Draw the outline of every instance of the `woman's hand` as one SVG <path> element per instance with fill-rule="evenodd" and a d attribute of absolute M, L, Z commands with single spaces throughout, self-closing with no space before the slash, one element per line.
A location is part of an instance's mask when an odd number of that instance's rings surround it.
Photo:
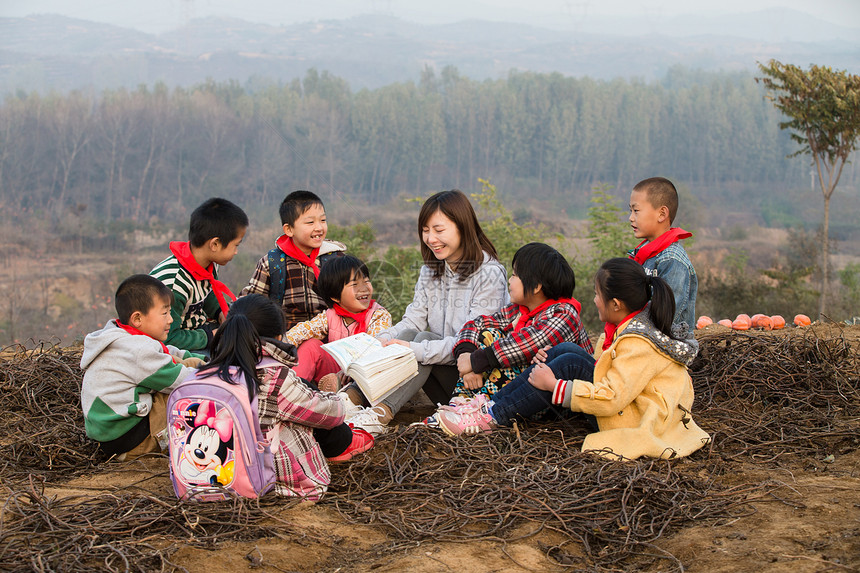
<path fill-rule="evenodd" d="M 479 374 L 471 372 L 462 377 L 463 379 L 464 387 L 470 390 L 475 390 L 481 388 L 483 385 L 483 377 Z"/>
<path fill-rule="evenodd" d="M 409 347 L 410 347 L 410 343 L 409 342 L 397 339 L 394 339 L 382 342 L 382 346 L 387 346 L 393 344 L 398 344 L 402 346 Z"/>
<path fill-rule="evenodd" d="M 457 362 L 457 366 L 460 376 L 463 377 L 472 372 L 471 357 L 470 353 L 466 352 L 458 356 Z"/>
<path fill-rule="evenodd" d="M 541 363 L 535 366 L 530 373 L 528 380 L 531 385 L 538 389 L 550 392 L 554 391 L 557 383 L 557 379 L 550 367 L 545 364 Z"/>
<path fill-rule="evenodd" d="M 539 349 L 533 357 L 531 363 L 534 364 L 545 363 L 547 358 L 547 351 L 552 347 L 548 345 Z"/>

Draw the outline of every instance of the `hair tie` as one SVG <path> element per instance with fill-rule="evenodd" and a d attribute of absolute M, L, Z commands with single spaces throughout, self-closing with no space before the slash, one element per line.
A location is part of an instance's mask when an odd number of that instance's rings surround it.
<path fill-rule="evenodd" d="M 646 273 L 645 285 L 647 298 L 650 300 L 652 297 L 653 290 L 652 289 L 652 280 L 651 275 Z"/>

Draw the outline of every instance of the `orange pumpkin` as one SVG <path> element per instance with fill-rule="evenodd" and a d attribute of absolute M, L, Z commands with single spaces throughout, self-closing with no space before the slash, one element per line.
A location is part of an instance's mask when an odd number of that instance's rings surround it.
<path fill-rule="evenodd" d="M 753 327 L 758 328 L 769 331 L 773 329 L 773 322 L 770 316 L 764 315 L 760 315 L 753 323 Z"/>
<path fill-rule="evenodd" d="M 739 314 L 736 319 L 732 323 L 732 329 L 737 330 L 749 330 L 751 326 L 751 320 L 749 316 L 745 314 Z"/>
<path fill-rule="evenodd" d="M 713 324 L 713 320 L 709 317 L 704 315 L 700 317 L 699 318 L 696 324 L 696 328 L 699 329 L 705 328 L 707 326 Z"/>
<path fill-rule="evenodd" d="M 774 315 L 770 317 L 773 325 L 773 330 L 778 330 L 784 328 L 786 323 L 784 318 L 780 315 Z"/>
<path fill-rule="evenodd" d="M 718 321 L 718 325 L 719 324 L 728 328 L 732 328 L 732 321 L 728 319 L 723 319 Z"/>
<path fill-rule="evenodd" d="M 794 318 L 794 324 L 797 326 L 807 326 L 811 325 L 811 319 L 807 315 L 801 314 L 797 314 Z"/>
<path fill-rule="evenodd" d="M 756 327 L 756 324 L 761 317 L 766 316 L 766 315 L 759 313 L 752 315 L 751 319 L 751 323 L 752 327 Z"/>

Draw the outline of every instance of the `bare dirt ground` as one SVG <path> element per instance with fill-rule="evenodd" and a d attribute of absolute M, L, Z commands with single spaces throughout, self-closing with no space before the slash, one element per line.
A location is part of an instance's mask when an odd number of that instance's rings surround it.
<path fill-rule="evenodd" d="M 788 329 L 779 332 L 734 334 L 716 324 L 700 332 L 700 339 L 711 337 L 710 357 L 731 344 L 740 349 L 757 336 L 788 343 L 797 336 L 819 347 L 834 336 L 848 344 L 844 370 L 834 365 L 845 399 L 821 405 L 834 423 L 819 437 L 796 439 L 789 427 L 770 424 L 768 409 L 757 410 L 771 398 L 749 395 L 750 413 L 738 407 L 736 426 L 718 414 L 720 405 L 716 391 L 709 408 L 705 391 L 698 395 L 694 415 L 698 423 L 712 434 L 715 443 L 684 460 L 603 465 L 576 451 L 584 432 L 528 427 L 486 442 L 501 453 L 497 463 L 468 474 L 470 451 L 465 441 L 450 441 L 428 429 L 408 426 L 433 410 L 427 401 L 415 400 L 396 417 L 397 428 L 360 459 L 335 467 L 331 495 L 315 505 L 275 499 L 257 506 L 222 507 L 217 517 L 175 502 L 164 456 L 130 463 L 98 463 L 86 469 L 44 473 L 16 471 L 8 446 L 16 440 L 11 430 L 0 431 L 0 481 L 8 498 L 0 516 L 0 570 L 184 570 L 194 573 L 238 571 L 433 571 L 689 571 L 693 572 L 756 571 L 792 572 L 860 571 L 860 428 L 857 369 L 860 326 L 819 326 L 810 340 L 810 330 Z M 596 472 L 579 474 L 584 481 L 602 472 L 623 477 L 593 509 L 596 515 L 620 499 L 619 522 L 592 526 L 610 535 L 590 539 L 590 554 L 572 534 L 586 504 L 568 513 L 561 507 L 571 496 L 564 480 L 549 483 L 549 491 L 534 491 L 534 481 L 518 494 L 518 503 L 539 497 L 546 517 L 537 519 L 481 495 L 510 470 L 537 471 L 535 467 L 553 462 L 550 455 L 517 459 L 517 450 L 534 449 L 537 435 L 565 434 L 557 447 L 571 449 L 567 462 Z M 652 481 L 647 489 L 660 490 L 661 475 L 683 479 L 677 497 L 668 497 L 666 508 L 647 517 L 660 531 L 630 552 L 623 533 L 641 526 L 620 521 L 648 511 L 653 498 L 630 496 L 630 484 L 643 475 Z M 424 524 L 462 518 L 462 535 L 409 535 L 409 523 L 420 517 Z M 413 484 L 422 479 L 471 491 L 464 501 L 440 507 L 441 496 L 430 488 L 416 495 Z M 501 511 L 506 522 L 497 535 L 481 534 L 474 518 L 476 506 L 481 512 Z M 72 567 L 44 546 L 60 545 L 64 550 L 96 555 L 91 562 L 79 558 Z M 757 431 L 757 415 L 764 433 L 778 426 L 785 439 L 757 441 L 748 435 Z M 748 356 L 748 380 L 764 379 L 759 356 Z M 229 534 L 213 535 L 214 522 L 243 523 Z M 811 380 L 827 367 L 809 356 L 806 365 Z M 681 521 L 661 523 L 660 511 L 683 514 Z M 104 548 L 111 545 L 128 560 L 104 557 Z M 696 507 L 697 483 L 710 504 Z M 416 466 L 407 479 L 399 472 L 408 461 Z M 163 533 L 168 520 L 182 525 Z M 12 411 L 0 412 L 0 420 L 9 421 Z M 786 365 L 784 379 L 797 378 Z M 57 464 L 63 444 L 54 444 Z M 499 465 L 499 474 L 480 475 Z M 119 506 L 113 514 L 105 511 L 113 502 Z M 709 384 L 712 391 L 720 381 L 696 381 Z M 466 477 L 446 475 L 464 470 Z M 111 518 L 121 526 L 112 531 Z M 759 395 L 765 387 L 752 385 Z M 613 553 L 624 557 L 612 563 Z"/>

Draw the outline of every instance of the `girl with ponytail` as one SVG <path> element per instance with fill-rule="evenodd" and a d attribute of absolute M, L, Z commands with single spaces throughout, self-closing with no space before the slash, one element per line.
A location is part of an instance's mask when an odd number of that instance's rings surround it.
<path fill-rule="evenodd" d="M 200 370 L 202 374 L 214 372 L 223 380 L 233 383 L 229 368 L 238 368 L 244 375 L 250 397 L 258 396 L 258 415 L 263 433 L 271 438 L 277 480 L 275 491 L 280 495 L 301 497 L 314 502 L 326 491 L 331 479 L 328 463 L 346 461 L 374 446 L 373 436 L 360 429 L 353 429 L 344 423 L 345 405 L 340 396 L 318 390 L 316 386 L 298 377 L 292 369 L 296 362 L 296 350 L 294 346 L 281 340 L 284 329 L 284 316 L 278 304 L 263 295 L 251 294 L 240 298 L 231 305 L 227 318 L 219 327 L 212 340 L 210 362 Z"/>
<path fill-rule="evenodd" d="M 585 437 L 582 449 L 610 458 L 635 459 L 639 457 L 672 458 L 689 455 L 709 442 L 711 438 L 692 421 L 693 387 L 687 368 L 697 353 L 698 344 L 694 338 L 680 340 L 673 336 L 671 328 L 674 311 L 674 296 L 668 284 L 658 277 L 650 277 L 640 264 L 630 259 L 616 258 L 605 262 L 596 273 L 594 303 L 606 327 L 593 357 L 575 344 L 565 343 L 538 352 L 533 365 L 497 393 L 491 401 L 479 396 L 462 406 L 441 408 L 436 415 L 441 428 L 450 435 L 476 433 L 511 424 L 516 417 L 528 417 L 550 406 L 590 415 L 599 430 Z"/>

